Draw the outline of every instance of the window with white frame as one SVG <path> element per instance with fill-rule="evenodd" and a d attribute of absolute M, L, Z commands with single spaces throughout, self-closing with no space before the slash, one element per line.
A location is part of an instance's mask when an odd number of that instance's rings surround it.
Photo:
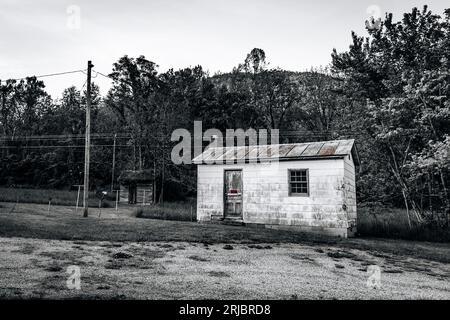
<path fill-rule="evenodd" d="M 289 194 L 289 196 L 309 196 L 309 174 L 308 169 L 289 169 L 288 172 Z"/>

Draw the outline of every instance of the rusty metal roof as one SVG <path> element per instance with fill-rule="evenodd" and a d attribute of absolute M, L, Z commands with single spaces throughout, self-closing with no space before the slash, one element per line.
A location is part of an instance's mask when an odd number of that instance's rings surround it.
<path fill-rule="evenodd" d="M 355 165 L 360 165 L 358 154 L 356 148 L 354 139 L 349 140 L 339 140 L 289 144 L 267 145 L 237 146 L 239 147 L 220 147 L 208 148 L 200 155 L 194 158 L 192 163 L 199 164 L 213 164 L 240 162 L 251 161 L 249 162 L 279 160 L 302 160 L 326 158 L 341 158 L 351 154 Z"/>

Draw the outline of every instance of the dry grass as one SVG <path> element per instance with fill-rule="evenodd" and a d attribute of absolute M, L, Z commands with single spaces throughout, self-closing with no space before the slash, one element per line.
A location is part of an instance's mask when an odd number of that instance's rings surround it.
<path fill-rule="evenodd" d="M 77 240 L 81 245 L 86 241 L 146 242 L 150 241 L 161 242 L 181 241 L 195 243 L 213 244 L 224 243 L 232 244 L 285 243 L 295 243 L 342 248 L 348 248 L 400 255 L 450 263 L 450 244 L 445 244 L 409 241 L 380 239 L 342 239 L 278 230 L 211 224 L 201 224 L 194 222 L 170 221 L 150 219 L 138 219 L 134 217 L 133 208 L 123 208 L 118 212 L 110 208 L 102 209 L 101 217 L 98 217 L 99 209 L 91 209 L 89 218 L 83 218 L 81 212 L 75 213 L 74 207 L 55 206 L 47 213 L 47 205 L 25 204 L 19 204 L 12 213 L 9 213 L 13 203 L 4 203 L 0 211 L 0 237 L 17 237 L 62 240 Z"/>
<path fill-rule="evenodd" d="M 196 209 L 195 202 L 191 201 L 192 202 L 173 202 L 165 203 L 161 205 L 149 206 L 141 207 L 137 209 L 136 216 L 140 218 L 161 219 L 165 220 L 188 221 L 196 221 Z"/>
<path fill-rule="evenodd" d="M 77 190 L 64 190 L 42 189 L 18 188 L 0 188 L 0 202 L 36 203 L 39 204 L 48 204 L 50 197 L 52 205 L 58 205 L 75 206 L 77 199 Z M 99 203 L 99 200 L 96 196 L 95 192 L 89 192 L 89 207 L 98 207 Z M 115 205 L 113 201 L 106 199 L 103 202 L 103 207 L 112 207 Z M 83 195 L 81 189 L 79 202 L 79 206 L 82 206 L 82 199 Z"/>
<path fill-rule="evenodd" d="M 446 242 L 450 242 L 450 229 L 444 229 L 422 223 L 417 223 L 416 221 L 412 221 L 412 228 L 410 229 L 406 214 L 406 210 L 391 208 L 362 206 L 358 208 L 358 233 L 362 236 L 381 237 L 401 239 L 427 241 Z"/>

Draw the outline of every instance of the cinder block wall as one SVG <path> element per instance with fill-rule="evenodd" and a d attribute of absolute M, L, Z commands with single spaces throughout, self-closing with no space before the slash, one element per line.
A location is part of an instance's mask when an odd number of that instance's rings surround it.
<path fill-rule="evenodd" d="M 223 197 L 224 171 L 224 165 L 198 165 L 197 180 L 197 221 L 210 221 L 212 215 L 223 215 L 224 211 Z"/>
<path fill-rule="evenodd" d="M 347 210 L 346 209 L 348 221 L 349 227 L 353 228 L 353 232 L 356 232 L 357 216 L 356 190 L 355 168 L 354 163 L 350 155 L 344 158 L 344 172 L 345 190 L 343 195 L 344 199 L 344 203 L 346 204 Z"/>
<path fill-rule="evenodd" d="M 198 179 L 197 220 L 202 221 L 211 221 L 211 215 L 223 215 L 223 194 L 224 170 L 235 169 L 242 169 L 243 181 L 243 222 L 248 223 L 255 223 L 271 225 L 316 227 L 331 228 L 348 228 L 350 220 L 356 219 L 356 201 L 354 175 L 354 166 L 351 159 L 327 159 L 320 160 L 284 161 L 269 163 L 220 165 L 198 165 Z M 309 197 L 295 196 L 289 196 L 288 187 L 288 169 L 309 169 Z"/>

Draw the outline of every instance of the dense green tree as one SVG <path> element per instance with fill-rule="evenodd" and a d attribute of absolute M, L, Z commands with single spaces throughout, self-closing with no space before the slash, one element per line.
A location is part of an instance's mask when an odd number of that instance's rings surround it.
<path fill-rule="evenodd" d="M 442 166 L 426 175 L 420 174 L 415 161 L 419 155 L 430 154 L 429 150 L 433 145 L 443 143 L 450 132 L 449 95 L 448 40 L 450 36 L 449 27 L 449 9 L 445 13 L 444 18 L 431 13 L 426 6 L 421 10 L 414 7 L 410 13 L 404 14 L 402 21 L 394 22 L 392 14 L 387 14 L 379 28 L 368 29 L 369 37 L 365 39 L 352 34 L 353 42 L 348 52 L 340 53 L 332 52 L 333 70 L 345 80 L 347 95 L 365 111 L 367 115 L 353 121 L 363 121 L 366 128 L 365 134 L 371 135 L 368 144 L 373 145 L 378 154 L 377 161 L 370 157 L 366 158 L 370 168 L 367 174 L 374 176 L 381 173 L 397 186 L 391 190 L 400 192 L 410 220 L 409 209 L 412 209 L 412 215 L 418 223 L 430 215 L 422 203 L 424 191 L 428 187 L 430 196 L 435 193 L 432 189 L 447 190 L 448 171 Z M 449 201 L 448 194 L 445 190 L 443 196 L 432 200 L 435 204 L 434 209 L 449 214 Z"/>

